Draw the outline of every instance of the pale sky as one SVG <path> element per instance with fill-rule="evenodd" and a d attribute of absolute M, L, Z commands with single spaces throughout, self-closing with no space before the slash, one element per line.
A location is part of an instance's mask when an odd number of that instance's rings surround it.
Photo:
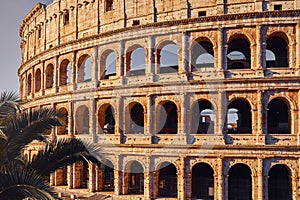
<path fill-rule="evenodd" d="M 54 1 L 52 0 L 9 0 L 7 1 L 1 0 L 2 2 L 0 9 L 0 45 L 0 58 L 1 62 L 0 67 L 0 92 L 7 91 L 14 91 L 19 92 L 19 83 L 17 74 L 17 70 L 20 65 L 21 61 L 20 41 L 19 32 L 19 27 L 23 19 L 28 12 L 38 3 L 48 4 Z"/>

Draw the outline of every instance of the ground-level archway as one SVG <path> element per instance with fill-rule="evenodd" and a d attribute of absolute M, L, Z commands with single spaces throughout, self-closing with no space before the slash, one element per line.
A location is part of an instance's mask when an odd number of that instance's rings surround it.
<path fill-rule="evenodd" d="M 211 166 L 205 163 L 198 163 L 193 167 L 192 172 L 192 198 L 198 199 L 213 200 L 214 198 L 214 172 Z"/>
<path fill-rule="evenodd" d="M 165 162 L 160 165 L 160 168 L 158 172 L 158 195 L 159 197 L 170 198 L 177 198 L 177 192 L 178 194 L 177 185 L 177 170 L 175 166 L 171 163 L 167 162 Z"/>
<path fill-rule="evenodd" d="M 289 172 L 286 166 L 281 164 L 277 164 L 270 169 L 268 176 L 268 199 L 271 200 L 291 200 L 292 198 L 292 190 L 291 177 Z"/>
<path fill-rule="evenodd" d="M 251 171 L 249 167 L 247 165 L 243 164 L 236 164 L 230 168 L 228 176 L 228 200 L 252 200 L 252 180 Z"/>

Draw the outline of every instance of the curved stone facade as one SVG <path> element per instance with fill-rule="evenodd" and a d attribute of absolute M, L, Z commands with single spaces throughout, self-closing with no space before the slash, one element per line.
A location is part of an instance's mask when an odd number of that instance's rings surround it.
<path fill-rule="evenodd" d="M 191 0 L 149 0 L 139 1 L 105 0 L 56 0 L 50 5 L 37 4 L 24 19 L 20 27 L 22 63 L 18 71 L 20 82 L 20 94 L 26 109 L 33 109 L 41 107 L 54 107 L 65 113 L 66 126 L 57 128 L 51 132 L 52 138 L 77 137 L 103 146 L 107 161 L 107 167 L 101 169 L 86 163 L 78 163 L 58 171 L 50 178 L 53 185 L 66 185 L 70 188 L 87 188 L 91 191 L 110 191 L 124 199 L 154 199 L 158 198 L 193 199 L 235 199 L 241 197 L 245 199 L 299 199 L 300 137 L 300 101 L 299 97 L 300 57 L 300 1 L 222 0 L 207 1 Z M 32 146 L 25 154 L 31 158 L 39 150 Z"/>

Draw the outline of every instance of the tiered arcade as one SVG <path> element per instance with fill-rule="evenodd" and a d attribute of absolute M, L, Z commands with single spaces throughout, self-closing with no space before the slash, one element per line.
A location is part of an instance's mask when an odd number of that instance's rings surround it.
<path fill-rule="evenodd" d="M 201 1 L 197 0 L 129 0 L 55 0 L 49 6 L 37 4 L 24 19 L 20 27 L 22 62 L 18 72 L 20 80 L 20 94 L 27 110 L 45 107 L 54 107 L 66 114 L 66 126 L 56 128 L 51 134 L 52 139 L 74 137 L 99 144 L 104 149 L 107 167 L 101 169 L 88 163 L 77 163 L 57 171 L 51 178 L 51 184 L 58 186 L 64 185 L 70 188 L 87 188 L 90 192 L 101 191 L 125 198 L 154 199 L 158 198 L 231 200 L 237 198 L 262 200 L 299 199 L 300 139 L 300 1 L 232 0 Z M 28 148 L 25 154 L 32 159 L 38 150 L 38 145 Z"/>

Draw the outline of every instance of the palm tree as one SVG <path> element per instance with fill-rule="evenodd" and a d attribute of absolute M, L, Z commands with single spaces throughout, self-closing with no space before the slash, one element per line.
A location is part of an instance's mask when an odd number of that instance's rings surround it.
<path fill-rule="evenodd" d="M 0 95 L 0 199 L 20 200 L 29 197 L 44 200 L 57 199 L 57 197 L 45 180 L 45 177 L 49 177 L 51 173 L 60 168 L 80 161 L 89 161 L 100 166 L 102 159 L 102 153 L 101 148 L 91 143 L 85 143 L 77 139 L 73 138 L 64 139 L 52 142 L 46 134 L 54 127 L 63 125 L 62 119 L 63 115 L 55 109 L 47 108 L 25 111 L 20 108 L 18 97 L 14 92 L 5 92 Z M 22 150 L 35 140 L 39 141 L 43 143 L 43 147 L 34 160 L 25 160 L 22 154 Z"/>

